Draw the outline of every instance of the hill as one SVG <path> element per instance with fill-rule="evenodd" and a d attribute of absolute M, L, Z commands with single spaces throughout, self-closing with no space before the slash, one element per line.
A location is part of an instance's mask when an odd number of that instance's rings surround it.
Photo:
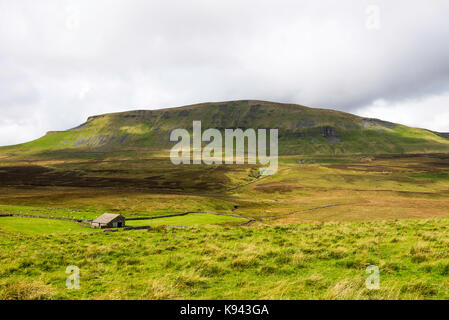
<path fill-rule="evenodd" d="M 210 128 L 224 129 L 229 128 L 279 128 L 279 151 L 281 155 L 301 154 L 306 155 L 378 154 L 388 154 L 449 152 L 449 141 L 444 134 L 435 133 L 428 130 L 409 127 L 376 119 L 366 118 L 334 110 L 310 108 L 305 106 L 261 101 L 236 101 L 199 104 L 181 107 L 155 110 L 141 110 L 92 116 L 83 124 L 75 128 L 64 131 L 49 132 L 43 137 L 34 141 L 14 146 L 0 148 L 1 154 L 16 155 L 40 155 L 55 156 L 59 154 L 66 154 L 124 152 L 155 152 L 171 148 L 175 143 L 169 141 L 170 132 L 177 128 L 191 129 L 193 120 L 201 120 L 203 130 Z"/>

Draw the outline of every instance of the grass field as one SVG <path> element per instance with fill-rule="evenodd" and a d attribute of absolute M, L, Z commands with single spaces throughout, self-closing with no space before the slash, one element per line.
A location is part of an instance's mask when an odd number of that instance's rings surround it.
<path fill-rule="evenodd" d="M 195 213 L 177 217 L 127 221 L 128 226 L 154 226 L 149 230 L 122 231 L 111 233 L 85 228 L 71 222 L 33 218 L 0 217 L 0 299 L 233 299 L 449 299 L 449 178 L 449 156 L 444 154 L 422 155 L 321 157 L 317 156 L 281 156 L 279 172 L 275 175 L 263 178 L 254 175 L 255 166 L 197 166 L 175 167 L 164 157 L 119 157 L 112 159 L 90 159 L 74 157 L 59 160 L 3 158 L 0 170 L 0 213 L 9 213 L 87 219 L 93 219 L 105 212 L 121 213 L 127 218 L 152 217 L 189 212 L 207 212 L 236 215 L 242 218 L 219 215 Z M 68 265 L 77 265 L 81 271 L 81 287 L 78 291 L 65 289 L 66 269 Z M 380 290 L 369 290 L 365 287 L 366 269 L 370 264 L 380 267 Z M 156 228 L 163 225 L 185 226 L 190 229 Z M 248 217 L 256 220 L 244 226 Z"/>
<path fill-rule="evenodd" d="M 0 272 L 0 299 L 177 299 L 181 298 L 208 299 L 449 299 L 449 257 L 448 246 L 449 218 L 435 219 L 353 223 L 334 223 L 280 226 L 226 227 L 210 227 L 185 230 L 175 229 L 156 229 L 149 231 L 74 233 L 44 235 L 0 233 L 2 245 Z M 65 289 L 65 267 L 73 264 L 80 268 L 80 290 Z M 380 290 L 365 289 L 366 268 L 369 264 L 380 267 Z"/>
<path fill-rule="evenodd" d="M 222 224 L 231 224 L 235 225 L 247 223 L 248 221 L 247 219 L 239 218 L 228 216 L 217 215 L 201 213 L 194 213 L 184 216 L 172 217 L 156 219 L 152 220 L 131 220 L 126 222 L 126 226 L 160 226 L 164 225 L 179 226 L 188 226 L 186 227 L 195 226 L 209 225 Z"/>
<path fill-rule="evenodd" d="M 72 222 L 68 221 L 55 220 L 47 219 L 31 218 L 7 217 L 2 217 L 0 224 L 0 232 L 10 234 L 45 234 L 61 234 L 85 232 L 93 232 L 95 229 L 86 228 Z"/>

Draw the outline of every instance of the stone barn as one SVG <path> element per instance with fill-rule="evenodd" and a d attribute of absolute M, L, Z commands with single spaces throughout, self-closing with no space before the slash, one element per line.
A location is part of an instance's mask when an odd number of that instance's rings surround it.
<path fill-rule="evenodd" d="M 104 214 L 100 216 L 91 222 L 91 226 L 98 228 L 116 228 L 125 227 L 125 217 L 119 214 L 105 213 Z"/>

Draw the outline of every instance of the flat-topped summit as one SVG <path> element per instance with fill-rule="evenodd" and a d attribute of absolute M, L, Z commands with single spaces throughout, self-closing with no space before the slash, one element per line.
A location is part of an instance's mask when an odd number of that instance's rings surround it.
<path fill-rule="evenodd" d="M 180 107 L 151 110 L 137 110 L 92 116 L 84 123 L 77 127 L 64 131 L 52 131 L 40 139 L 11 148 L 26 151 L 50 151 L 60 150 L 73 151 L 80 150 L 108 152 L 133 149 L 137 152 L 141 150 L 162 150 L 170 148 L 173 144 L 169 139 L 171 131 L 178 128 L 191 130 L 193 121 L 201 120 L 203 129 L 214 128 L 221 130 L 228 128 L 279 129 L 279 154 L 360 154 L 449 152 L 449 142 L 444 134 L 435 133 L 428 130 L 409 127 L 377 119 L 366 118 L 339 111 L 306 107 L 301 105 L 253 100 L 234 101 L 202 103 Z"/>

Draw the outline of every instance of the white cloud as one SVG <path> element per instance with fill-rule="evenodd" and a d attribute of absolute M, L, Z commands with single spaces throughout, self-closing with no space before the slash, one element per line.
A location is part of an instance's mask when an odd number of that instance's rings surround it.
<path fill-rule="evenodd" d="M 438 110 L 421 97 L 441 95 L 449 89 L 449 23 L 446 16 L 449 6 L 447 0 L 433 0 L 422 2 L 375 0 L 312 1 L 266 0 L 239 1 L 173 0 L 162 1 L 118 0 L 75 1 L 63 0 L 0 0 L 0 111 L 2 115 L 0 145 L 21 142 L 37 137 L 49 130 L 60 130 L 76 126 L 90 115 L 135 109 L 169 107 L 199 102 L 239 99 L 262 99 L 338 109 L 353 112 L 382 99 L 389 102 L 378 116 L 387 120 L 396 113 L 393 109 L 412 101 L 421 104 L 409 109 L 410 121 L 422 127 L 449 129 L 440 118 L 424 122 L 417 109 Z M 370 5 L 377 5 L 380 10 L 378 28 L 366 28 Z M 16 129 L 26 134 L 16 134 Z"/>
<path fill-rule="evenodd" d="M 361 116 L 367 117 L 388 119 L 389 121 L 404 124 L 410 126 L 424 128 L 436 131 L 444 132 L 448 131 L 449 125 L 449 91 L 440 95 L 432 95 L 415 99 L 410 99 L 394 102 L 381 99 L 375 101 L 370 105 L 357 110 L 355 113 Z"/>

